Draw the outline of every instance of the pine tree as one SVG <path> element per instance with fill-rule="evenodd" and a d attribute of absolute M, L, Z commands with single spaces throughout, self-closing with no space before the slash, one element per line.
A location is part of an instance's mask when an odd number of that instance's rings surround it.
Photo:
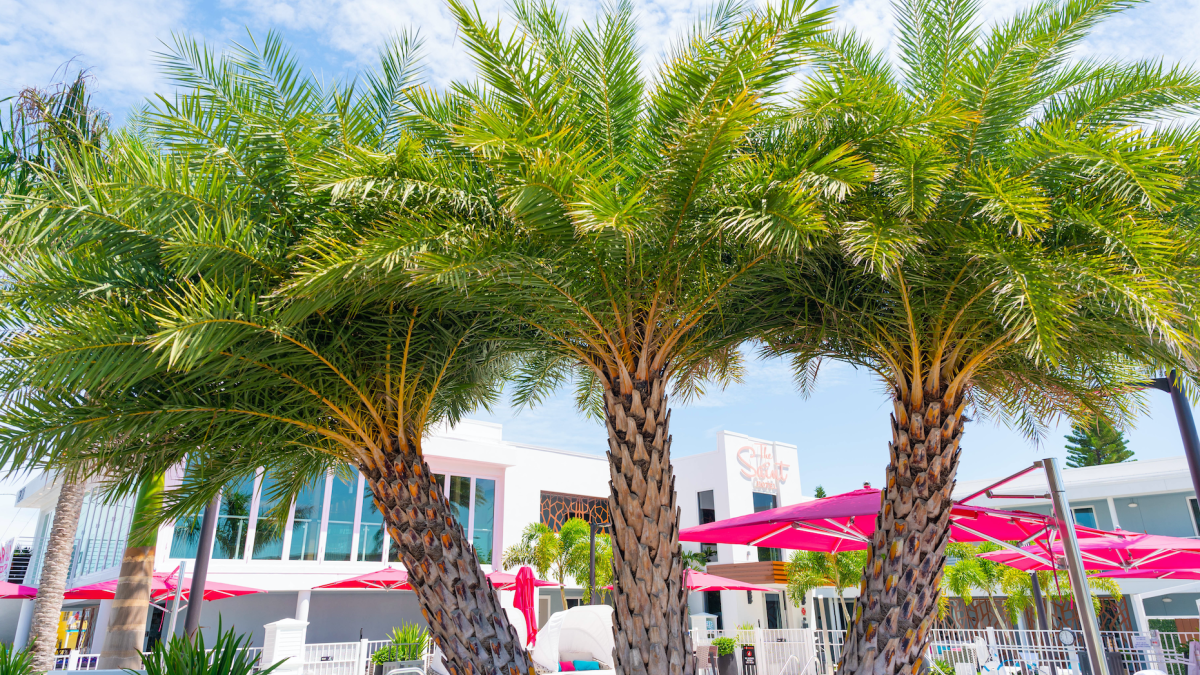
<path fill-rule="evenodd" d="M 1133 459 L 1133 450 L 1127 449 L 1127 442 L 1123 433 L 1106 420 L 1098 419 L 1085 423 L 1073 425 L 1071 434 L 1066 437 L 1068 454 L 1066 467 L 1074 468 L 1124 462 Z"/>
<path fill-rule="evenodd" d="M 826 492 L 822 486 L 818 484 L 814 491 L 814 496 L 817 498 L 824 498 L 827 496 Z"/>

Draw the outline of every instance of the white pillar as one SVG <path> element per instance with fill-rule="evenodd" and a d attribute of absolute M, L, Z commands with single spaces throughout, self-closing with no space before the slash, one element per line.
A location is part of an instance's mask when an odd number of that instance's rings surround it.
<path fill-rule="evenodd" d="M 1130 597 L 1131 604 L 1134 614 L 1134 618 L 1138 632 L 1148 633 L 1150 629 L 1147 617 L 1144 610 L 1143 597 L 1141 594 L 1132 594 Z"/>
<path fill-rule="evenodd" d="M 283 619 L 265 625 L 264 643 L 260 663 L 261 667 L 281 663 L 275 672 L 280 673 L 302 673 L 308 621 L 300 621 L 293 619 Z"/>
<path fill-rule="evenodd" d="M 361 673 L 365 673 L 367 669 L 368 651 L 368 639 L 362 638 L 359 642 L 359 646 L 356 661 L 356 672 Z"/>
<path fill-rule="evenodd" d="M 1121 528 L 1118 517 L 1114 499 L 1111 497 L 1107 497 L 1107 502 L 1112 522 L 1113 530 Z"/>
<path fill-rule="evenodd" d="M 34 599 L 30 599 L 22 601 L 15 635 L 13 645 L 16 647 L 23 647 L 28 643 L 33 611 Z"/>
<path fill-rule="evenodd" d="M 301 590 L 298 593 L 295 615 L 296 620 L 307 622 L 311 596 L 311 590 Z"/>
<path fill-rule="evenodd" d="M 108 628 L 112 604 L 112 599 L 107 599 L 99 601 L 99 606 L 96 614 L 91 642 L 91 653 L 99 653 L 105 639 Z"/>

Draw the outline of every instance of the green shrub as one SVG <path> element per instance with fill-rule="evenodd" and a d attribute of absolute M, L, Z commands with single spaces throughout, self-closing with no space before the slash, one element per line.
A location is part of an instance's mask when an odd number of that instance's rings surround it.
<path fill-rule="evenodd" d="M 371 659 L 373 664 L 379 664 L 397 661 L 414 661 L 423 658 L 429 639 L 429 633 L 418 625 L 414 624 L 405 624 L 398 628 L 393 628 L 390 638 L 391 644 L 384 647 L 373 653 Z"/>
<path fill-rule="evenodd" d="M 206 646 L 202 632 L 197 634 L 194 641 L 185 636 L 172 636 L 169 643 L 160 642 L 155 644 L 150 655 L 143 657 L 143 667 L 147 675 L 248 675 L 257 668 L 257 654 L 245 651 L 252 641 L 249 635 L 240 635 L 232 629 L 226 631 L 219 621 L 216 640 L 210 651 Z M 279 663 L 269 665 L 258 671 L 259 675 L 266 675 L 278 667 Z"/>
<path fill-rule="evenodd" d="M 6 646 L 0 642 L 0 675 L 30 675 L 33 673 L 32 666 L 32 655 L 26 649 L 19 649 L 14 646 Z"/>
<path fill-rule="evenodd" d="M 712 645 L 717 647 L 718 656 L 726 656 L 734 653 L 739 643 L 735 638 L 727 637 L 714 638 Z"/>

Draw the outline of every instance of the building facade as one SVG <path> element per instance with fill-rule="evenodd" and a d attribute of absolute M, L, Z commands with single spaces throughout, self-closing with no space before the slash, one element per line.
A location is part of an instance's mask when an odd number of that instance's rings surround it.
<path fill-rule="evenodd" d="M 208 578 L 268 592 L 204 603 L 201 624 L 205 629 L 232 625 L 252 635 L 255 645 L 261 645 L 264 623 L 307 615 L 309 643 L 380 639 L 404 622 L 424 623 L 413 592 L 311 590 L 316 586 L 401 564 L 361 476 L 350 467 L 308 485 L 291 504 L 281 505 L 272 500 L 274 476 L 264 473 L 223 489 Z M 596 522 L 608 522 L 609 470 L 605 457 L 504 441 L 501 426 L 472 420 L 435 433 L 423 444 L 427 460 L 487 572 L 498 568 L 504 550 L 518 541 L 525 526 L 539 521 L 556 529 L 570 516 Z M 710 516 L 723 518 L 801 499 L 795 447 L 721 431 L 715 451 L 675 459 L 683 527 L 699 522 L 698 499 L 708 499 Z M 116 578 L 131 514 L 131 500 L 107 501 L 95 490 L 85 499 L 68 584 L 69 588 Z M 69 601 L 64 608 L 64 645 L 90 654 L 101 650 L 110 601 Z M 201 515 L 163 526 L 159 531 L 155 572 L 172 572 L 182 564 L 190 571 L 197 553 Z M 22 490 L 17 506 L 40 509 L 39 536 L 48 530 L 59 489 L 54 481 L 40 476 Z M 782 597 L 752 598 L 730 593 L 723 600 L 726 614 L 737 610 L 738 621 L 762 620 L 784 613 Z M 0 642 L 23 638 L 33 601 L 0 600 Z M 757 563 L 764 553 L 745 547 L 718 547 L 713 568 L 725 562 Z M 543 588 L 538 603 L 539 624 L 564 607 L 559 588 Z M 169 623 L 161 608 L 151 614 L 146 640 L 159 640 Z M 580 602 L 583 588 L 570 579 L 565 593 L 568 607 Z M 24 582 L 36 584 L 41 565 L 33 563 Z M 41 561 L 40 536 L 35 540 L 31 560 Z M 180 471 L 167 475 L 168 487 L 182 479 Z M 780 606 L 775 615 L 764 611 L 765 605 Z"/>

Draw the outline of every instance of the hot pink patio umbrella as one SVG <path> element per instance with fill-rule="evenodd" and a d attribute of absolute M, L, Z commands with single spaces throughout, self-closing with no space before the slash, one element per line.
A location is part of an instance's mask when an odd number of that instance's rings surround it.
<path fill-rule="evenodd" d="M 101 600 L 114 598 L 118 580 L 115 579 L 70 589 L 64 593 L 64 599 L 94 599 Z M 205 586 L 204 600 L 210 601 L 239 596 L 266 592 L 265 590 L 218 582 L 208 579 Z M 160 602 L 171 599 L 174 595 L 178 570 L 171 572 L 158 572 L 153 575 L 151 585 L 151 602 Z M 181 592 L 181 599 L 187 599 L 190 594 L 191 577 L 184 577 L 184 586 Z"/>
<path fill-rule="evenodd" d="M 1083 566 L 1090 571 L 1144 572 L 1159 571 L 1194 570 L 1200 569 L 1200 540 L 1115 530 L 1106 536 L 1080 540 L 1079 544 Z M 985 558 L 1023 570 L 1065 569 L 1061 542 L 1040 542 L 1023 550 L 1038 554 L 1039 561 L 1030 556 L 1007 550 L 982 554 Z"/>
<path fill-rule="evenodd" d="M 37 588 L 20 585 L 7 582 L 0 582 L 0 599 L 34 598 L 37 594 Z"/>
<path fill-rule="evenodd" d="M 514 606 L 521 614 L 524 620 L 526 631 L 525 645 L 532 645 L 536 643 L 537 631 L 536 618 L 534 608 L 534 582 L 536 580 L 530 567 L 522 566 L 515 576 L 514 588 L 515 592 Z"/>
<path fill-rule="evenodd" d="M 1182 570 L 1168 570 L 1139 569 L 1135 570 L 1117 570 L 1099 571 L 1089 575 L 1089 577 L 1096 578 L 1131 579 L 1168 579 L 1191 580 L 1200 580 L 1200 570 L 1196 569 Z"/>
<path fill-rule="evenodd" d="M 313 587 L 315 589 L 364 589 L 387 590 L 413 590 L 407 581 L 408 577 L 408 572 L 389 567 L 377 571 Z"/>
<path fill-rule="evenodd" d="M 498 570 L 486 575 L 489 580 L 497 590 L 513 590 L 517 579 L 517 574 L 507 572 Z M 544 587 L 557 586 L 558 584 L 549 581 L 545 581 L 532 576 L 532 570 L 530 570 L 533 587 Z M 520 569 L 528 569 L 525 566 Z"/>
<path fill-rule="evenodd" d="M 679 537 L 681 541 L 736 544 L 810 551 L 832 552 L 866 549 L 873 533 L 881 502 L 881 492 L 870 487 L 855 491 L 724 520 L 682 530 Z M 980 542 L 1031 541 L 1049 536 L 1056 526 L 1054 517 L 1022 511 L 1008 511 L 954 503 L 951 514 L 951 539 L 957 542 Z M 1077 526 L 1080 537 L 1102 535 L 1103 531 Z"/>

